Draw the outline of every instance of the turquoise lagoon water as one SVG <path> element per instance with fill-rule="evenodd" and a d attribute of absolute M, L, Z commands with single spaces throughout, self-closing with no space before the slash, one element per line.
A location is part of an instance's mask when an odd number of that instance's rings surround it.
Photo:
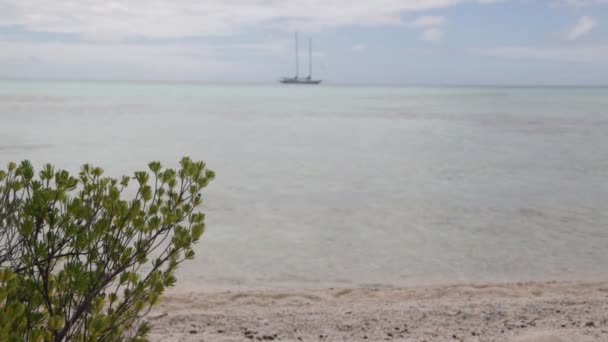
<path fill-rule="evenodd" d="M 198 258 L 180 270 L 182 280 L 196 284 L 371 284 L 409 284 L 451 282 L 595 279 L 608 277 L 608 88 L 449 88 L 246 85 L 210 85 L 186 83 L 0 81 L 0 164 L 28 158 L 36 163 L 51 162 L 75 172 L 85 162 L 103 166 L 108 174 L 116 176 L 143 168 L 150 159 L 174 166 L 182 155 L 205 160 L 218 175 L 205 194 L 209 229 L 198 247 Z"/>

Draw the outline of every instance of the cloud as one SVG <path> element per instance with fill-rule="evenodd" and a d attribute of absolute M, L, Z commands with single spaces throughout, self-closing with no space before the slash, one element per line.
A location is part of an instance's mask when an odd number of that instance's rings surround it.
<path fill-rule="evenodd" d="M 421 36 L 421 39 L 425 41 L 434 42 L 438 42 L 442 39 L 443 33 L 442 29 L 440 28 L 431 28 L 424 31 Z"/>
<path fill-rule="evenodd" d="M 565 33 L 564 39 L 569 40 L 575 40 L 587 34 L 593 30 L 597 23 L 593 18 L 586 16 L 582 16 L 579 20 L 575 26 Z"/>
<path fill-rule="evenodd" d="M 408 26 L 415 28 L 422 28 L 426 29 L 421 33 L 421 40 L 432 42 L 438 42 L 442 39 L 443 35 L 443 30 L 439 27 L 445 23 L 445 16 L 431 16 L 425 15 L 419 17 L 415 20 L 409 23 Z M 488 1 L 486 0 L 479 0 L 482 1 Z"/>
<path fill-rule="evenodd" d="M 284 63 L 289 66 L 293 55 L 292 40 L 276 40 L 245 44 L 213 44 L 191 43 L 185 44 L 173 43 L 155 44 L 81 42 L 53 42 L 0 40 L 0 77 L 48 77 L 52 78 L 79 77 L 101 79 L 205 79 L 209 76 L 220 78 L 229 78 L 250 77 L 244 74 L 255 72 L 260 67 L 249 57 L 264 56 L 265 65 L 269 65 L 276 69 L 278 64 Z M 323 51 L 314 51 L 315 59 L 323 58 L 328 54 Z M 302 58 L 308 58 L 307 52 L 301 51 Z"/>
<path fill-rule="evenodd" d="M 523 46 L 508 46 L 488 48 L 481 48 L 470 50 L 474 54 L 489 57 L 494 57 L 506 59 L 536 60 L 541 61 L 569 62 L 580 63 L 597 63 L 608 62 L 608 45 L 588 45 L 586 46 L 565 46 L 545 47 Z"/>
<path fill-rule="evenodd" d="M 0 0 L 0 26 L 16 25 L 30 31 L 65 33 L 71 33 L 97 40 L 113 40 L 129 37 L 162 38 L 201 36 L 211 36 L 233 34 L 252 27 L 279 26 L 288 29 L 317 29 L 353 25 L 393 25 L 401 23 L 400 14 L 408 12 L 412 13 L 440 9 L 467 3 L 487 3 L 487 0 L 387 0 L 365 1 L 335 0 L 191 0 L 169 1 L 145 0 L 118 0 L 114 1 L 100 0 Z"/>
<path fill-rule="evenodd" d="M 365 51 L 367 48 L 367 46 L 366 45 L 362 43 L 357 43 L 359 44 L 356 44 L 351 47 L 352 51 L 359 52 Z"/>
<path fill-rule="evenodd" d="M 432 26 L 438 26 L 442 25 L 445 21 L 445 17 L 441 16 L 420 16 L 415 20 L 409 23 L 409 26 L 417 28 L 422 28 Z"/>
<path fill-rule="evenodd" d="M 219 56 L 221 51 L 207 47 L 175 45 L 173 44 L 167 45 L 113 44 L 40 42 L 24 42 L 0 41 L 0 50 L 4 52 L 0 57 L 0 61 L 18 60 L 27 57 L 33 57 L 44 63 L 117 66 L 132 66 L 167 69 L 176 71 L 214 69 L 223 65 Z"/>
<path fill-rule="evenodd" d="M 555 0 L 556 4 L 565 6 L 582 7 L 597 5 L 608 4 L 608 0 Z"/>

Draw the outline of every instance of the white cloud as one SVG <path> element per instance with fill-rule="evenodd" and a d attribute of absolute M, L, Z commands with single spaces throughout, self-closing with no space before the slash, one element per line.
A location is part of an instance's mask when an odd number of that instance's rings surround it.
<path fill-rule="evenodd" d="M 567 40 L 575 40 L 587 34 L 593 30 L 597 23 L 593 18 L 586 16 L 582 16 L 579 20 L 575 26 L 565 33 L 564 38 Z"/>
<path fill-rule="evenodd" d="M 442 25 L 445 21 L 445 17 L 441 16 L 420 16 L 415 20 L 409 23 L 409 26 L 418 28 L 422 28 L 432 26 L 438 26 Z"/>
<path fill-rule="evenodd" d="M 317 29 L 350 25 L 392 25 L 401 23 L 400 14 L 408 12 L 416 12 L 439 9 L 466 3 L 487 3 L 487 0 L 386 0 L 364 1 L 336 0 L 193 0 L 168 1 L 146 0 L 52 0 L 0 0 L 0 25 L 19 25 L 28 30 L 46 32 L 74 33 L 95 39 L 112 40 L 128 37 L 146 37 L 150 38 L 219 35 L 231 34 L 247 28 L 267 25 L 283 27 L 287 29 Z"/>
<path fill-rule="evenodd" d="M 356 52 L 360 52 L 366 50 L 367 48 L 367 46 L 366 45 L 362 43 L 358 43 L 358 44 L 353 45 L 351 49 Z"/>
<path fill-rule="evenodd" d="M 276 66 L 276 62 L 291 65 L 293 41 L 287 40 L 276 40 L 245 44 L 228 44 L 218 45 L 194 43 L 182 44 L 153 44 L 70 42 L 42 42 L 7 40 L 0 40 L 0 77 L 20 77 L 30 75 L 37 78 L 44 77 L 58 78 L 71 77 L 79 77 L 103 79 L 204 79 L 210 75 L 215 75 L 219 78 L 228 78 L 232 75 L 242 75 L 251 71 L 252 67 L 247 57 L 253 55 L 265 56 L 264 60 L 274 62 L 265 64 Z M 312 54 L 317 58 L 324 58 L 327 54 L 323 51 L 316 51 Z M 303 59 L 305 54 L 301 51 Z"/>
<path fill-rule="evenodd" d="M 424 31 L 421 36 L 421 39 L 425 41 L 436 42 L 437 42 L 441 40 L 443 36 L 443 32 L 441 28 L 431 28 Z"/>
<path fill-rule="evenodd" d="M 473 49 L 472 53 L 477 55 L 509 59 L 533 60 L 546 61 L 568 62 L 583 63 L 591 63 L 608 62 L 608 45 L 588 45 L 586 46 L 565 46 L 545 47 L 523 46 L 505 46 L 501 47 Z"/>
<path fill-rule="evenodd" d="M 40 62 L 54 64 L 65 64 L 119 66 L 132 66 L 167 69 L 172 71 L 214 69 L 228 64 L 222 62 L 220 57 L 221 51 L 206 47 L 197 46 L 165 45 L 113 44 L 38 42 L 37 42 L 0 41 L 0 50 L 4 52 L 0 57 L 0 61 L 18 60 L 27 57 L 32 57 Z"/>
<path fill-rule="evenodd" d="M 438 42 L 442 39 L 443 35 L 443 30 L 439 27 L 445 23 L 445 16 L 431 16 L 425 15 L 419 17 L 415 20 L 407 24 L 411 27 L 418 28 L 424 28 L 424 30 L 421 34 L 421 40 L 432 42 Z M 479 0 L 482 1 L 488 1 L 486 0 Z"/>
<path fill-rule="evenodd" d="M 597 5 L 608 4 L 608 0 L 555 0 L 555 2 L 559 5 L 569 6 L 580 7 L 584 7 L 588 6 Z"/>

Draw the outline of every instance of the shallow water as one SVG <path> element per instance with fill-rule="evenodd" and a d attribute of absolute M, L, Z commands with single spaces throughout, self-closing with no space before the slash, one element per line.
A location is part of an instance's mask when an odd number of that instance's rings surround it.
<path fill-rule="evenodd" d="M 37 163 L 51 162 L 74 171 L 85 161 L 103 166 L 112 176 L 143 168 L 149 160 L 158 160 L 174 166 L 183 154 L 205 160 L 218 174 L 206 193 L 208 230 L 198 249 L 197 259 L 183 268 L 181 275 L 185 281 L 240 284 L 321 283 L 409 283 L 607 278 L 608 266 L 608 88 L 453 88 L 234 86 L 168 83 L 68 82 L 0 81 L 0 163 L 28 158 Z"/>

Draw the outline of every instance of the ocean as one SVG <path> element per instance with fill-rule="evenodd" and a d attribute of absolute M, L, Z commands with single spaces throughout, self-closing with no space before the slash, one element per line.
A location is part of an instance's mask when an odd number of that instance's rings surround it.
<path fill-rule="evenodd" d="M 608 88 L 399 87 L 247 85 L 211 85 L 191 83 L 0 81 L 0 165 L 29 158 L 36 165 L 48 162 L 76 173 L 83 162 L 102 166 L 108 175 L 117 176 L 146 168 L 148 161 L 157 160 L 174 167 L 183 155 L 203 160 L 218 174 L 204 194 L 208 229 L 197 248 L 197 258 L 180 269 L 179 279 L 186 284 L 277 285 L 301 284 L 386 285 L 443 283 L 604 279 L 608 276 Z"/>

